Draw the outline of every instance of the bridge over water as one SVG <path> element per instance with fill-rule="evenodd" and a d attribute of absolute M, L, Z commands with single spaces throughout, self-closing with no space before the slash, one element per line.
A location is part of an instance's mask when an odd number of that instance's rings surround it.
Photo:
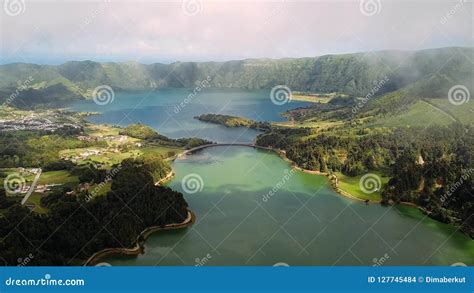
<path fill-rule="evenodd" d="M 213 144 L 208 144 L 199 146 L 186 150 L 182 153 L 181 152 L 180 156 L 190 154 L 199 150 L 200 150 L 211 147 L 222 146 L 237 146 L 250 147 L 258 149 L 267 150 L 274 150 L 273 148 L 260 146 L 253 144 L 247 143 L 249 144 L 243 143 L 215 143 Z"/>

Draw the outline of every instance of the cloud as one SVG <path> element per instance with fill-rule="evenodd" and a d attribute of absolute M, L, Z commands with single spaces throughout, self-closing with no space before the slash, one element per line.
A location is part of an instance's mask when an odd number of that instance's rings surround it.
<path fill-rule="evenodd" d="M 382 0 L 379 13 L 369 17 L 361 13 L 359 1 L 287 1 L 283 2 L 253 1 L 202 1 L 197 14 L 191 15 L 184 10 L 182 1 L 130 2 L 99 1 L 93 2 L 40 2 L 26 1 L 25 13 L 15 16 L 1 15 L 1 62 L 59 62 L 84 59 L 122 61 L 133 60 L 144 62 L 154 62 L 220 60 L 267 57 L 272 58 L 314 56 L 326 54 L 387 49 L 414 49 L 449 46 L 472 46 L 472 3 L 465 3 L 444 23 L 440 22 L 460 1 L 407 1 L 399 2 Z"/>

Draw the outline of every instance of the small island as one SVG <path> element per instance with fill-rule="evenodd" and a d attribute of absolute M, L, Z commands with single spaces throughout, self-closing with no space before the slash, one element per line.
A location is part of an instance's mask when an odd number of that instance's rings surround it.
<path fill-rule="evenodd" d="M 222 125 L 226 127 L 245 127 L 262 131 L 267 131 L 271 129 L 271 124 L 268 122 L 262 122 L 240 117 L 228 115 L 218 114 L 204 114 L 194 117 L 194 118 L 201 121 L 211 123 L 218 124 Z"/>

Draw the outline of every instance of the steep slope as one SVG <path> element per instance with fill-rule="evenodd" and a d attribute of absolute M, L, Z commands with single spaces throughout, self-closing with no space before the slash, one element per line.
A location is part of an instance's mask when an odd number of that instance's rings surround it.
<path fill-rule="evenodd" d="M 371 91 L 377 81 L 387 79 L 387 83 L 375 94 L 378 96 L 404 88 L 418 81 L 417 89 L 411 89 L 412 95 L 430 93 L 437 96 L 444 92 L 444 88 L 434 93 L 431 86 L 438 83 L 429 79 L 443 80 L 443 84 L 473 84 L 472 64 L 470 60 L 474 60 L 474 48 L 441 48 L 418 51 L 389 51 L 336 55 L 327 55 L 322 57 L 272 60 L 273 59 L 252 59 L 223 62 L 177 62 L 170 64 L 162 64 L 158 63 L 147 65 L 134 62 L 116 63 L 101 63 L 90 61 L 71 61 L 58 66 L 28 64 L 20 63 L 0 65 L 0 89 L 15 88 L 20 83 L 30 77 L 33 79 L 32 86 L 39 83 L 61 83 L 73 92 L 88 96 L 97 85 L 108 85 L 117 90 L 130 90 L 171 87 L 194 87 L 196 83 L 208 78 L 212 87 L 221 88 L 239 88 L 252 89 L 271 88 L 276 85 L 283 84 L 295 91 L 338 92 L 356 96 L 364 96 Z"/>

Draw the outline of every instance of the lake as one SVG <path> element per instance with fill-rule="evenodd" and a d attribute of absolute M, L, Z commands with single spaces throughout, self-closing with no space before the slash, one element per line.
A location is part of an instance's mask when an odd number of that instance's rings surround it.
<path fill-rule="evenodd" d="M 190 207 L 197 216 L 197 222 L 191 227 L 183 230 L 167 231 L 155 233 L 146 241 L 145 254 L 135 257 L 111 257 L 103 260 L 114 265 L 271 265 L 282 263 L 293 265 L 448 265 L 460 262 L 474 264 L 474 242 L 450 226 L 430 219 L 413 207 L 384 207 L 378 204 L 367 205 L 338 195 L 332 190 L 325 177 L 295 171 L 291 174 L 289 165 L 274 153 L 245 147 L 231 147 L 219 146 L 205 149 L 173 163 L 176 176 L 167 186 L 183 193 Z M 202 179 L 195 190 L 182 185 L 183 178 L 197 175 Z M 281 186 L 273 195 L 268 195 L 275 186 Z"/>
<path fill-rule="evenodd" d="M 227 128 L 219 125 L 202 122 L 193 118 L 198 115 L 213 113 L 240 116 L 260 121 L 286 121 L 280 114 L 289 109 L 305 106 L 307 102 L 292 101 L 281 106 L 273 104 L 270 99 L 270 90 L 258 90 L 250 91 L 231 89 L 218 90 L 210 89 L 205 89 L 193 95 L 193 89 L 161 89 L 153 91 L 127 92 L 116 92 L 113 101 L 105 105 L 97 105 L 91 100 L 84 100 L 73 103 L 71 108 L 76 111 L 87 111 L 100 112 L 102 114 L 88 117 L 89 121 L 96 123 L 104 123 L 124 126 L 135 123 L 146 124 L 162 134 L 172 138 L 191 137 L 198 137 L 217 142 L 238 143 L 244 143 L 251 142 L 260 132 L 252 129 L 242 128 Z"/>
<path fill-rule="evenodd" d="M 332 190 L 325 177 L 299 172 L 292 173 L 288 164 L 274 153 L 245 147 L 230 147 L 221 146 L 206 149 L 171 163 L 177 176 L 167 185 L 173 189 L 183 192 L 191 210 L 195 212 L 198 221 L 191 227 L 183 230 L 165 231 L 153 234 L 146 242 L 145 254 L 135 257 L 111 257 L 103 260 L 114 265 L 372 265 L 450 265 L 456 263 L 474 264 L 474 242 L 451 226 L 430 219 L 415 208 L 403 206 L 385 207 L 375 203 L 369 205 L 340 196 Z M 241 116 L 261 121 L 284 121 L 280 114 L 289 109 L 307 105 L 307 103 L 293 101 L 281 106 L 274 105 L 269 98 L 269 91 L 219 90 L 205 90 L 196 94 L 188 103 L 176 110 L 192 91 L 188 89 L 168 89 L 150 92 L 117 92 L 112 103 L 100 106 L 91 101 L 81 101 L 73 104 L 72 109 L 79 111 L 100 111 L 100 115 L 87 117 L 91 122 L 124 125 L 142 123 L 151 126 L 159 132 L 173 138 L 196 136 L 219 142 L 233 142 L 240 143 L 253 141 L 260 132 L 243 128 L 230 128 L 198 121 L 192 117 L 207 113 L 217 113 Z M 191 193 L 183 188 L 182 181 L 190 176 L 198 186 L 197 192 Z"/>

